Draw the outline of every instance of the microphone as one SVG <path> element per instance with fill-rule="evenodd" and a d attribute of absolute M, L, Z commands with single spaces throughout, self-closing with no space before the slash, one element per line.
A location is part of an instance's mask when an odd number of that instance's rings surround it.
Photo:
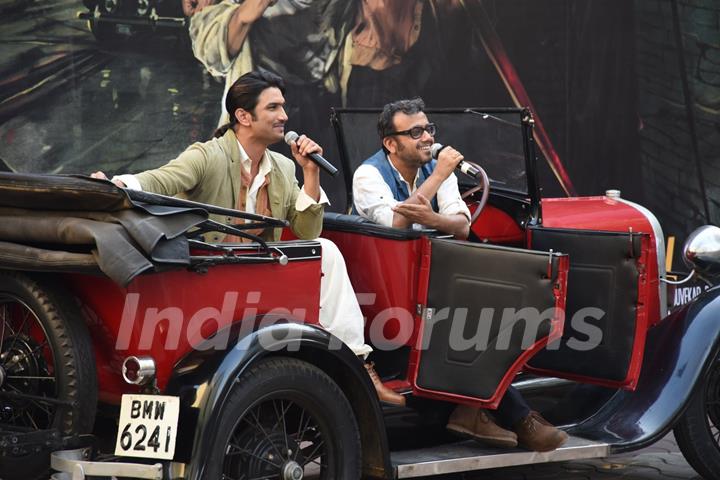
<path fill-rule="evenodd" d="M 309 156 L 313 162 L 332 176 L 337 175 L 338 169 L 320 155 L 316 153 L 310 153 Z M 284 141 L 289 145 L 295 143 L 299 136 L 295 131 L 289 131 L 285 134 Z"/>
<path fill-rule="evenodd" d="M 476 167 L 464 161 L 460 161 L 460 163 L 455 167 L 463 173 L 473 177 L 477 178 L 480 172 Z M 440 153 L 446 147 L 439 143 L 434 143 L 431 147 L 431 155 L 433 159 L 437 160 Z"/>

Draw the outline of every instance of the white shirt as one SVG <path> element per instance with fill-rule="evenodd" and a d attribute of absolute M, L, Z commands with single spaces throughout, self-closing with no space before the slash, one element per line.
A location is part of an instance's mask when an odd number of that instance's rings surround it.
<path fill-rule="evenodd" d="M 353 197 L 355 207 L 361 216 L 381 225 L 392 227 L 394 213 L 392 208 L 400 202 L 394 198 L 390 186 L 386 183 L 378 169 L 371 165 L 363 164 L 356 171 L 353 178 Z M 436 196 L 440 215 L 464 214 L 470 220 L 470 211 L 461 197 L 458 186 L 457 178 L 453 172 L 439 187 Z M 407 182 L 388 158 L 391 167 L 408 188 L 408 192 L 412 195 L 417 188 L 420 172 L 419 168 L 412 186 Z M 421 228 L 422 226 L 414 224 L 412 228 Z"/>
<path fill-rule="evenodd" d="M 247 191 L 246 204 L 246 213 L 255 213 L 257 197 L 258 192 L 260 188 L 265 181 L 266 175 L 272 170 L 272 165 L 266 150 L 261 159 L 258 172 Z M 310 206 L 318 203 L 329 205 L 330 203 L 323 189 L 320 187 L 320 200 L 317 202 L 306 193 L 303 186 L 296 200 L 295 209 L 300 212 L 305 210 Z M 239 141 L 238 142 L 241 168 L 246 172 L 250 172 L 252 162 Z"/>
<path fill-rule="evenodd" d="M 261 159 L 258 172 L 247 191 L 245 212 L 253 214 L 256 213 L 256 209 L 257 195 L 261 186 L 272 169 L 272 164 L 266 149 Z M 304 211 L 310 206 L 316 204 L 330 204 L 328 197 L 322 188 L 320 188 L 320 200 L 317 202 L 306 193 L 303 186 L 296 200 L 295 209 L 300 212 Z M 129 189 L 142 191 L 142 187 L 134 175 L 127 174 L 113 176 L 112 180 L 118 179 L 124 183 Z M 243 170 L 249 173 L 251 168 L 251 160 L 238 140 L 237 141 L 240 153 L 240 165 Z"/>

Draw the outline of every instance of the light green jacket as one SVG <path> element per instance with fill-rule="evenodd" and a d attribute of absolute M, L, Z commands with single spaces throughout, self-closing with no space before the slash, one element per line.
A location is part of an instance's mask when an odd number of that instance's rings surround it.
<path fill-rule="evenodd" d="M 175 159 L 162 167 L 135 175 L 143 190 L 170 196 L 178 196 L 190 200 L 214 205 L 226 208 L 235 208 L 241 184 L 240 173 L 240 150 L 233 130 L 229 129 L 221 138 L 216 138 L 207 142 L 193 144 Z M 318 237 L 322 229 L 324 204 L 314 204 L 302 211 L 297 211 L 295 205 L 300 189 L 295 174 L 295 162 L 281 154 L 267 150 L 272 166 L 269 174 L 268 197 L 273 218 L 288 220 L 294 233 L 301 239 L 313 239 Z M 266 240 L 276 241 L 280 239 L 281 229 L 268 230 L 263 236 Z M 222 223 L 233 223 L 233 218 L 217 215 L 211 215 L 212 219 Z M 208 240 L 215 242 L 222 240 L 224 235 L 220 233 L 209 234 Z"/>

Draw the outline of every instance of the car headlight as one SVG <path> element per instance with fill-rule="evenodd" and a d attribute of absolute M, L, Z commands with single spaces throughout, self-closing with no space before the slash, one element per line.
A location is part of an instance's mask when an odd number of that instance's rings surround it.
<path fill-rule="evenodd" d="M 687 239 L 683 248 L 683 255 L 686 265 L 697 272 L 701 277 L 709 278 L 720 275 L 720 228 L 711 225 L 707 225 L 694 230 Z"/>

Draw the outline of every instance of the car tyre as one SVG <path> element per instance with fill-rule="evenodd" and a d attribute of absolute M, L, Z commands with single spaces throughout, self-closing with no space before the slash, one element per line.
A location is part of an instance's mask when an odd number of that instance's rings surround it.
<path fill-rule="evenodd" d="M 206 478 L 307 478 L 357 480 L 361 474 L 361 446 L 358 426 L 349 402 L 337 384 L 319 368 L 301 360 L 283 357 L 274 357 L 262 361 L 243 374 L 233 386 L 219 419 Z M 302 475 L 293 476 L 293 469 L 302 471 Z"/>
<path fill-rule="evenodd" d="M 715 479 L 720 471 L 720 353 L 713 362 L 712 369 L 705 382 L 698 386 L 690 399 L 687 409 L 676 425 L 674 431 L 679 448 L 690 465 L 704 478 L 708 480 Z"/>
<path fill-rule="evenodd" d="M 0 275 L 0 377 L 0 431 L 24 431 L 56 429 L 65 436 L 92 432 L 97 404 L 97 378 L 91 340 L 79 308 L 72 296 L 59 285 L 46 277 L 34 278 L 22 273 L 3 271 Z M 17 456 L 9 455 L 0 456 L 0 471 L 8 472 L 6 479 L 16 478 L 25 480 L 45 475 L 49 467 L 49 455 L 31 456 L 21 454 Z M 32 400 L 31 396 L 61 401 L 65 404 Z"/>

